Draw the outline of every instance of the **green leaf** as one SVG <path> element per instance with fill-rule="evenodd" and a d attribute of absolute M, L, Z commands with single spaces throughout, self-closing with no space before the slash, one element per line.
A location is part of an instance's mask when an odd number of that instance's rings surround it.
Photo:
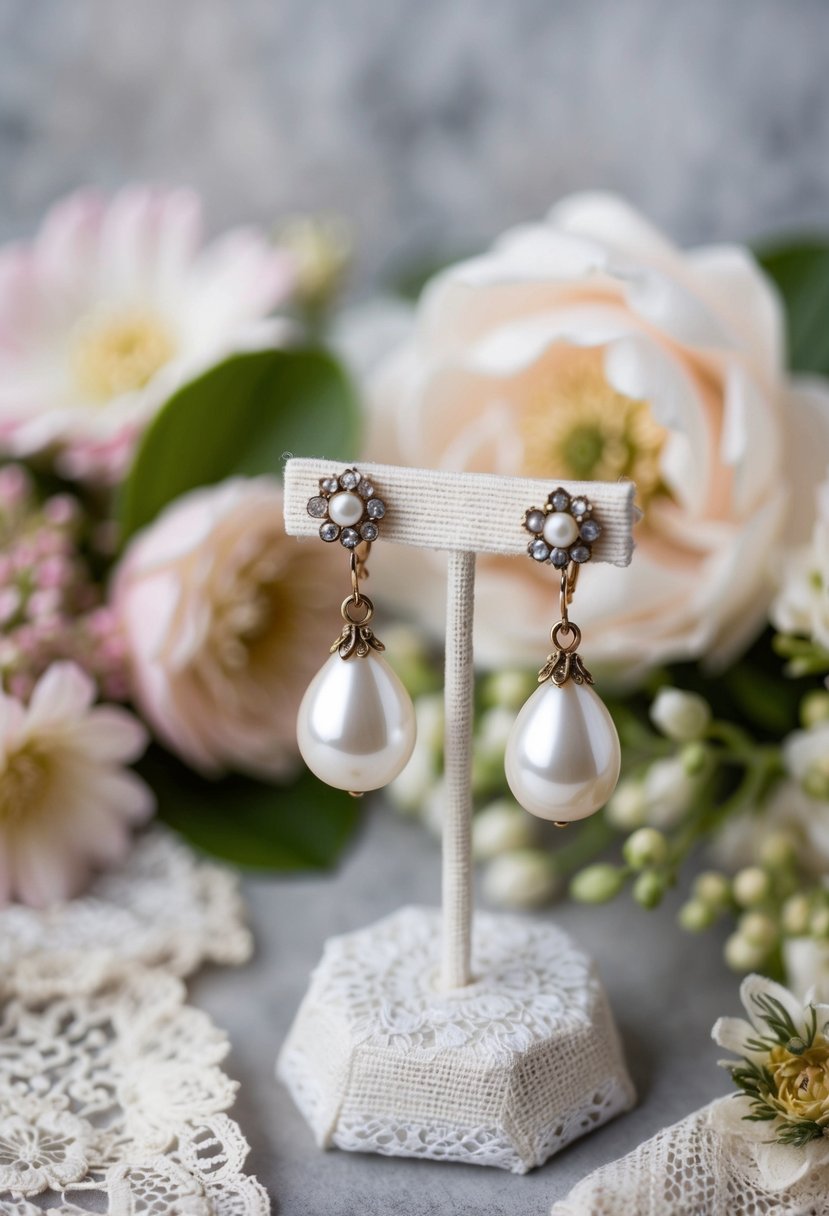
<path fill-rule="evenodd" d="M 786 243 L 759 253 L 760 263 L 774 281 L 783 298 L 786 310 L 790 367 L 793 371 L 829 374 L 829 241 L 817 239 L 809 242 Z"/>
<path fill-rule="evenodd" d="M 271 349 L 233 356 L 183 387 L 168 400 L 145 433 L 119 499 L 121 534 L 124 541 L 152 520 L 172 500 L 197 486 L 214 484 L 231 475 L 280 474 L 285 454 L 315 456 L 346 460 L 355 457 L 359 435 L 357 398 L 343 369 L 330 354 L 315 348 Z"/>
<path fill-rule="evenodd" d="M 237 775 L 214 781 L 198 776 L 159 747 L 153 747 L 137 767 L 157 795 L 160 818 L 198 847 L 218 858 L 246 867 L 284 871 L 323 869 L 333 866 L 361 819 L 359 802 L 342 792 L 328 788 L 307 772 L 289 786 L 275 786 Z"/>

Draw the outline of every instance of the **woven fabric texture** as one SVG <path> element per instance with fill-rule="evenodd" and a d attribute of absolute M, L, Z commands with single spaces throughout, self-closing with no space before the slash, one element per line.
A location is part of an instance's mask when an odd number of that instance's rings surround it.
<path fill-rule="evenodd" d="M 722 1104 L 732 1101 L 730 1096 L 718 1100 L 665 1129 L 622 1158 L 597 1169 L 575 1186 L 566 1199 L 553 1205 L 551 1216 L 827 1216 L 829 1212 L 829 1169 L 810 1171 L 792 1184 L 782 1185 L 761 1165 L 753 1140 L 723 1133 L 718 1126 L 718 1115 Z"/>
<path fill-rule="evenodd" d="M 520 524 L 526 508 L 543 505 L 549 493 L 560 484 L 571 493 L 585 494 L 593 504 L 595 518 L 602 524 L 602 534 L 592 547 L 592 560 L 624 566 L 630 563 L 633 548 L 632 529 L 637 515 L 633 502 L 636 487 L 630 482 L 617 483 L 531 480 L 487 474 L 453 473 L 360 462 L 359 469 L 376 486 L 388 509 L 381 528 L 382 540 L 435 550 L 526 556 L 528 536 Z M 319 478 L 341 473 L 346 466 L 322 460 L 294 458 L 286 462 L 284 509 L 286 532 L 297 537 L 317 537 L 320 522 L 307 515 L 307 500 L 319 492 Z"/>
<path fill-rule="evenodd" d="M 448 580 L 445 684 L 445 799 L 444 806 L 442 894 L 444 917 L 442 979 L 444 987 L 451 989 L 467 984 L 470 977 L 471 923 L 473 891 L 471 848 L 472 801 L 471 784 L 472 742 L 474 708 L 474 675 L 472 639 L 475 563 L 475 554 L 453 552 L 449 558 Z"/>
<path fill-rule="evenodd" d="M 330 940 L 281 1053 L 278 1070 L 322 1147 L 488 1165 L 523 1174 L 572 1141 L 632 1105 L 634 1096 L 602 985 L 591 960 L 558 928 L 517 917 L 476 915 L 471 984 L 448 992 L 440 987 L 441 938 L 438 912 L 406 907 L 370 927 Z"/>

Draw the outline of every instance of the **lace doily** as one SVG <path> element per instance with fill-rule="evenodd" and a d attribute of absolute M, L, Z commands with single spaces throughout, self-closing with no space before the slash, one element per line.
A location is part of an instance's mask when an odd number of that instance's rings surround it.
<path fill-rule="evenodd" d="M 519 918 L 479 914 L 475 920 L 474 984 L 448 992 L 437 991 L 440 962 L 440 914 L 435 911 L 407 907 L 369 928 L 329 940 L 277 1066 L 321 1146 L 494 1165 L 522 1173 L 632 1104 L 634 1096 L 604 992 L 593 964 L 560 929 Z"/>
<path fill-rule="evenodd" d="M 723 1134 L 717 1123 L 722 1104 L 733 1101 L 731 1096 L 721 1098 L 654 1136 L 623 1158 L 603 1166 L 578 1183 L 566 1199 L 553 1205 L 552 1216 L 759 1216 L 825 1216 L 829 1211 L 829 1170 L 814 1171 L 790 1185 L 779 1188 L 760 1163 L 753 1141 L 736 1135 Z"/>
<path fill-rule="evenodd" d="M 16 961 L 35 952 L 110 948 L 122 956 L 150 965 L 160 965 L 177 975 L 186 976 L 203 963 L 238 964 L 250 957 L 252 945 L 235 874 L 219 865 L 200 859 L 181 839 L 158 825 L 137 840 L 124 868 L 100 876 L 85 896 L 43 911 L 15 905 L 0 909 L 0 969 L 5 970 Z"/>
<path fill-rule="evenodd" d="M 115 960 L 109 952 L 41 955 L 20 962 L 0 979 L 0 1215 L 7 1216 L 79 1216 L 104 1210 L 113 1216 L 267 1216 L 270 1204 L 260 1184 L 241 1172 L 249 1148 L 237 1125 L 223 1113 L 232 1103 L 237 1086 L 218 1067 L 228 1049 L 227 1040 L 204 1013 L 184 1004 L 184 986 L 169 973 Z"/>

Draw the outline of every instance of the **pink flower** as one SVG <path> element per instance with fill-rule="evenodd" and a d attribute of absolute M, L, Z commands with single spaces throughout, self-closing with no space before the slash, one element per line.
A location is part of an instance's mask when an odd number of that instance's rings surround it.
<path fill-rule="evenodd" d="M 273 479 L 235 479 L 182 496 L 131 543 L 116 573 L 112 602 L 122 621 L 135 699 L 141 712 L 163 742 L 195 768 L 212 775 L 229 768 L 277 778 L 289 776 L 297 766 L 296 713 L 304 688 L 324 659 L 339 626 L 339 604 L 348 586 L 348 571 L 326 545 L 299 545 L 284 534 L 281 489 Z"/>
<path fill-rule="evenodd" d="M 66 899 L 80 891 L 95 867 L 115 865 L 124 858 L 130 846 L 130 826 L 147 818 L 154 807 L 151 791 L 137 776 L 121 767 L 139 757 L 146 745 L 145 731 L 132 715 L 114 706 L 93 706 L 94 683 L 73 663 L 57 662 L 39 679 L 27 707 L 15 697 L 0 693 L 0 905 L 14 899 L 39 907 Z"/>
<path fill-rule="evenodd" d="M 262 319 L 290 293 L 294 276 L 293 260 L 254 230 L 236 229 L 204 247 L 200 200 L 190 191 L 133 187 L 122 190 L 108 201 L 90 191 L 73 195 L 53 207 L 32 243 L 0 248 L 0 443 L 7 452 L 25 455 L 56 446 L 60 470 L 69 476 L 118 478 L 128 464 L 136 438 L 157 409 L 178 386 L 233 351 L 273 344 L 283 327 Z"/>
<path fill-rule="evenodd" d="M 785 373 L 780 301 L 747 249 L 734 245 L 680 251 L 618 197 L 588 193 L 563 200 L 544 222 L 509 231 L 485 254 L 450 267 L 431 281 L 421 298 L 412 332 L 381 364 L 369 382 L 372 417 L 367 457 L 383 462 L 541 478 L 552 488 L 562 479 L 635 480 L 643 513 L 634 561 L 626 571 L 598 565 L 586 567 L 574 609 L 591 661 L 633 676 L 666 661 L 702 658 L 724 664 L 748 644 L 765 621 L 784 536 L 804 536 L 813 487 L 829 460 L 829 396 L 824 385 L 791 380 Z M 478 564 L 475 654 L 484 665 L 535 663 L 554 609 L 555 577 L 527 560 L 487 559 Z M 376 578 L 397 605 L 418 611 L 429 629 L 442 630 L 443 563 L 437 556 L 392 546 L 377 555 Z"/>

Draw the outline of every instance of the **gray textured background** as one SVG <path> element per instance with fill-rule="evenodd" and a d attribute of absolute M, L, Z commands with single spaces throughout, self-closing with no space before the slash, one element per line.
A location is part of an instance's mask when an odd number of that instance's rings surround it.
<path fill-rule="evenodd" d="M 353 219 L 361 244 L 361 278 L 429 252 L 472 248 L 512 221 L 541 214 L 561 193 L 597 185 L 622 191 L 683 240 L 747 237 L 828 223 L 829 205 L 829 6 L 822 0 L 513 0 L 67 0 L 0 0 L 0 236 L 29 230 L 51 198 L 89 180 L 108 187 L 133 178 L 192 183 L 204 191 L 214 226 L 304 208 L 335 208 Z"/>
<path fill-rule="evenodd" d="M 206 195 L 212 227 L 251 219 L 263 222 L 295 209 L 336 209 L 354 221 L 361 247 L 357 280 L 363 283 L 421 256 L 471 249 L 511 222 L 538 215 L 562 192 L 597 186 L 621 190 L 685 242 L 829 228 L 829 5 L 820 0 L 558 0 L 330 0 L 0 0 L 0 238 L 30 232 L 51 199 L 86 182 L 111 187 L 132 179 L 192 183 Z M 541 1213 L 579 1177 L 725 1088 L 707 1032 L 715 1013 L 736 1010 L 736 985 L 723 969 L 713 940 L 677 938 L 667 915 L 565 908 L 556 915 L 600 961 L 642 1100 L 636 1112 L 598 1132 L 526 1179 L 475 1168 L 317 1154 L 301 1121 L 271 1077 L 272 1060 L 328 932 L 363 925 L 404 900 L 436 901 L 439 878 L 435 845 L 420 831 L 379 814 L 336 878 L 294 882 L 251 879 L 247 886 L 260 945 L 257 961 L 241 972 L 204 974 L 193 993 L 232 1034 L 231 1072 L 243 1082 L 237 1113 L 254 1147 L 251 1166 L 269 1186 L 281 1216 L 401 1216 Z"/>

